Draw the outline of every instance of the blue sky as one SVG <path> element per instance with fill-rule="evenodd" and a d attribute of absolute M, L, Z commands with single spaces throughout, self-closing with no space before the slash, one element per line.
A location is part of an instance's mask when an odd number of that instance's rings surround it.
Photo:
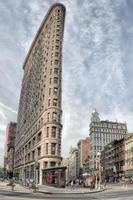
<path fill-rule="evenodd" d="M 61 1 L 66 7 L 66 15 L 63 52 L 63 128 L 62 155 L 67 156 L 71 145 L 76 145 L 79 139 L 86 137 L 89 133 L 89 126 L 90 114 L 94 106 L 98 110 L 102 119 L 117 120 L 122 122 L 126 121 L 130 132 L 133 130 L 133 77 L 132 79 L 133 71 L 133 0 L 63 0 Z M 26 55 L 32 41 L 49 7 L 57 1 L 53 0 L 0 0 L 0 88 L 0 164 L 2 164 L 5 139 L 5 133 L 7 122 L 16 120 L 20 91 L 23 73 L 22 66 Z"/>

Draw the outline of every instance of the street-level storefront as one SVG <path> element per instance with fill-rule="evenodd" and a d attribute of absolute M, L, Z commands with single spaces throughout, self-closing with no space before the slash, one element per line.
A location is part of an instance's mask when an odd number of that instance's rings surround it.
<path fill-rule="evenodd" d="M 128 170 L 126 171 L 125 172 L 125 177 L 133 177 L 133 170 Z"/>
<path fill-rule="evenodd" d="M 43 176 L 42 177 L 42 184 L 47 185 L 49 185 L 59 187 L 63 187 L 65 186 L 66 176 L 66 167 L 53 167 L 55 168 L 51 168 L 43 169 L 42 172 Z"/>

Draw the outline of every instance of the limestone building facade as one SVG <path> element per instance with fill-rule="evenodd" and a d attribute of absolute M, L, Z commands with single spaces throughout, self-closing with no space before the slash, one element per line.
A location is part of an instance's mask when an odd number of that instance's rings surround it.
<path fill-rule="evenodd" d="M 99 113 L 94 109 L 91 115 L 90 132 L 90 160 L 89 164 L 90 170 L 92 173 L 95 172 L 96 168 L 96 162 L 97 154 L 103 150 L 106 145 L 112 141 L 117 140 L 119 140 L 125 137 L 128 131 L 127 132 L 127 127 L 126 123 L 122 123 L 110 121 L 104 121 L 100 120 Z"/>
<path fill-rule="evenodd" d="M 125 137 L 125 158 L 124 167 L 125 175 L 128 177 L 133 177 L 133 133 L 131 133 L 126 136 L 128 137 Z"/>
<path fill-rule="evenodd" d="M 42 184 L 42 169 L 60 166 L 61 160 L 61 146 L 62 128 L 62 124 L 61 120 L 62 116 L 61 97 L 62 93 L 61 83 L 62 79 L 62 47 L 64 27 L 65 13 L 65 6 L 59 3 L 56 3 L 50 8 L 39 29 L 37 33 L 25 60 L 23 66 L 24 74 L 22 82 L 22 86 L 19 105 L 17 124 L 17 131 L 15 145 L 15 174 L 18 179 L 25 180 L 35 179 L 38 183 Z"/>
<path fill-rule="evenodd" d="M 78 148 L 76 147 L 71 147 L 69 154 L 68 163 L 68 180 L 71 181 L 69 180 L 73 180 L 77 178 L 78 178 L 79 174 L 78 161 L 79 157 L 78 155 L 79 151 L 78 153 Z"/>

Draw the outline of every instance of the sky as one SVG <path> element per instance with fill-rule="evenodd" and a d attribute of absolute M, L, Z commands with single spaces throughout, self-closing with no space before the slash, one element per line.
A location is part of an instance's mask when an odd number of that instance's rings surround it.
<path fill-rule="evenodd" d="M 23 72 L 22 68 L 25 57 L 36 33 L 40 25 L 50 6 L 56 2 L 62 2 L 66 7 L 66 13 L 64 37 L 63 48 L 63 74 L 62 87 L 63 91 L 62 98 L 63 120 L 62 145 L 62 156 L 65 157 L 68 155 L 70 147 L 76 145 L 79 140 L 88 136 L 89 132 L 90 115 L 94 107 L 98 110 L 101 119 L 106 120 L 116 120 L 122 122 L 127 122 L 129 132 L 133 131 L 133 61 L 133 0 L 63 0 L 59 1 L 51 0 L 0 0 L 0 166 L 3 162 L 3 157 L 7 123 L 11 121 L 16 121 Z"/>

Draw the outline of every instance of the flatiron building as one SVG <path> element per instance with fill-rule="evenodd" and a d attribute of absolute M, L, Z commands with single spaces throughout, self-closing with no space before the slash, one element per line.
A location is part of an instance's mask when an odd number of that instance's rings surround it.
<path fill-rule="evenodd" d="M 65 6 L 59 3 L 56 3 L 50 8 L 41 25 L 34 39 L 24 62 L 23 67 L 24 72 L 21 91 L 18 114 L 17 125 L 17 131 L 15 145 L 15 169 L 14 173 L 17 178 L 21 180 L 37 179 L 37 182 L 41 184 L 42 182 L 42 170 L 47 168 L 60 166 L 61 160 L 61 144 L 62 128 L 62 124 L 61 120 L 62 116 L 61 97 L 62 93 L 61 83 L 62 79 L 62 47 L 64 27 L 65 13 Z"/>

